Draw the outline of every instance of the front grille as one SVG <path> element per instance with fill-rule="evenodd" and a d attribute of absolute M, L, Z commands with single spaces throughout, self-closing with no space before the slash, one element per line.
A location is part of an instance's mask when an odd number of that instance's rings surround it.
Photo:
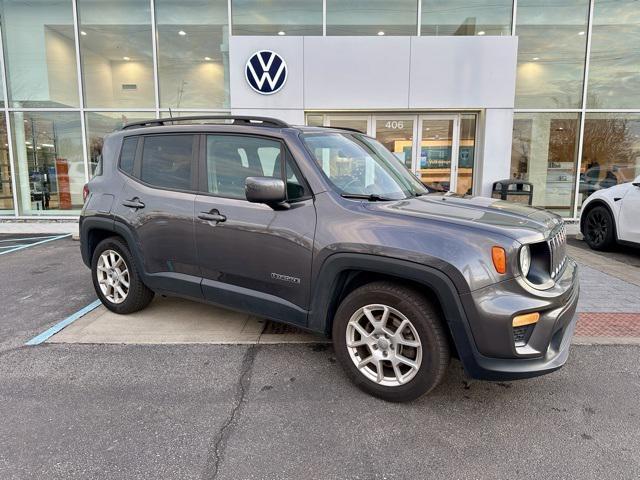
<path fill-rule="evenodd" d="M 550 254 L 550 275 L 552 279 L 555 279 L 557 275 L 561 272 L 566 260 L 566 228 L 563 223 L 554 233 L 550 239 L 547 242 Z"/>

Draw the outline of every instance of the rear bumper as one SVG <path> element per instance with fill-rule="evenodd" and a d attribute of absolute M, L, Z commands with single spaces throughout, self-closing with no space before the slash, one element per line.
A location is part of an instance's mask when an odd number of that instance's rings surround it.
<path fill-rule="evenodd" d="M 463 302 L 468 324 L 465 329 L 469 342 L 458 351 L 466 371 L 473 378 L 487 380 L 513 380 L 533 377 L 552 372 L 562 367 L 568 358 L 571 341 L 577 320 L 576 310 L 579 296 L 579 284 L 575 262 L 570 260 L 562 279 L 558 281 L 557 290 L 553 292 L 546 292 L 545 297 L 526 292 L 517 279 L 489 287 L 486 291 L 474 292 Z M 517 347 L 511 325 L 513 316 L 534 311 L 542 313 L 540 319 L 528 337 L 526 345 Z"/>

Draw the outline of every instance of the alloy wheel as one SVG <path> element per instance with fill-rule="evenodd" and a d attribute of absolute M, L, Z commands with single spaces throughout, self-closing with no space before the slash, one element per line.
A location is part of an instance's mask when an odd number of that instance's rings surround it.
<path fill-rule="evenodd" d="M 602 212 L 598 211 L 594 211 L 587 217 L 587 231 L 586 233 L 590 241 L 595 244 L 601 244 L 605 239 L 607 235 L 609 226 L 607 220 Z"/>
<path fill-rule="evenodd" d="M 128 267 L 122 256 L 117 252 L 113 250 L 105 250 L 98 259 L 96 273 L 99 286 L 102 293 L 109 301 L 115 304 L 119 304 L 125 301 L 129 293 L 130 277 Z"/>
<path fill-rule="evenodd" d="M 346 343 L 351 359 L 361 373 L 370 380 L 380 385 L 387 386 L 397 386 L 405 384 L 415 377 L 420 368 L 422 357 L 422 345 L 416 329 L 410 320 L 395 308 L 381 304 L 371 304 L 360 308 L 351 316 L 346 329 Z"/>

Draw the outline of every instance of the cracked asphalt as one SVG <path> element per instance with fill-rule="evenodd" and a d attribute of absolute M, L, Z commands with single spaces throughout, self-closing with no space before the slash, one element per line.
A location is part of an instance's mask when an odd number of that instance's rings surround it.
<path fill-rule="evenodd" d="M 640 477 L 640 346 L 573 346 L 568 365 L 553 374 L 527 381 L 490 383 L 466 380 L 457 361 L 451 364 L 444 382 L 430 395 L 410 404 L 388 404 L 360 392 L 342 375 L 330 345 L 229 346 L 225 345 L 96 345 L 46 344 L 35 347 L 22 346 L 26 340 L 95 299 L 88 273 L 79 260 L 78 243 L 61 240 L 0 257 L 0 479 L 9 479 L 412 479 L 525 478 L 636 479 Z"/>

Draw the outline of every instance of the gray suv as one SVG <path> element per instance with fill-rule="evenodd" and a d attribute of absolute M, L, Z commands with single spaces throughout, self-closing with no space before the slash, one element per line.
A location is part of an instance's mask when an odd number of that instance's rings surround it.
<path fill-rule="evenodd" d="M 91 271 L 96 292 L 106 308 L 123 315 L 145 308 L 156 294 L 185 297 L 246 312 L 332 337 L 336 356 L 353 382 L 369 393 L 393 401 L 409 401 L 431 390 L 442 380 L 451 356 L 458 357 L 470 377 L 495 381 L 532 377 L 553 371 L 565 364 L 575 323 L 579 287 L 576 263 L 565 254 L 565 227 L 560 217 L 543 210 L 481 197 L 463 197 L 448 193 L 430 193 L 380 142 L 356 131 L 317 127 L 294 127 L 276 119 L 252 117 L 184 117 L 132 123 L 105 138 L 101 163 L 85 189 L 85 203 L 80 220 L 82 257 Z"/>

